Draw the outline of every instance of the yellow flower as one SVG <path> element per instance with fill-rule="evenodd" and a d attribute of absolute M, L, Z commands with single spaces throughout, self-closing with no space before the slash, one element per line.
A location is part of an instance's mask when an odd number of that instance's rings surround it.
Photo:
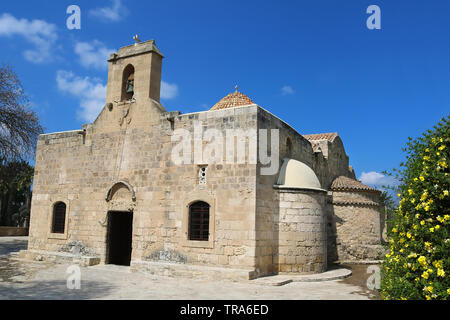
<path fill-rule="evenodd" d="M 425 221 L 423 220 L 419 222 L 421 223 L 420 224 L 423 226 L 425 223 Z"/>
<path fill-rule="evenodd" d="M 398 231 L 397 228 L 394 227 L 392 230 L 392 232 L 396 233 Z"/>
<path fill-rule="evenodd" d="M 421 214 L 417 214 L 415 215 L 416 219 L 419 219 L 420 215 Z"/>
<path fill-rule="evenodd" d="M 431 297 L 428 295 L 426 295 L 426 300 L 431 300 Z"/>
<path fill-rule="evenodd" d="M 444 190 L 443 192 L 444 196 L 448 196 L 449 192 L 448 190 Z"/>
<path fill-rule="evenodd" d="M 438 149 L 442 151 L 445 147 L 445 145 L 441 145 Z"/>
<path fill-rule="evenodd" d="M 423 176 L 420 176 L 419 179 L 423 182 L 425 180 Z"/>
<path fill-rule="evenodd" d="M 426 267 L 427 265 L 426 258 L 424 256 L 420 256 L 418 259 L 418 261 L 422 266 Z"/>
<path fill-rule="evenodd" d="M 425 211 L 429 211 L 430 208 L 429 205 L 425 205 L 424 209 Z"/>
<path fill-rule="evenodd" d="M 396 195 L 399 197 L 401 197 L 401 194 L 399 193 Z"/>
<path fill-rule="evenodd" d="M 413 198 L 409 201 L 413 204 L 415 203 L 415 199 Z"/>
<path fill-rule="evenodd" d="M 411 238 L 412 236 L 410 232 L 408 232 L 407 235 L 408 238 Z"/>
<path fill-rule="evenodd" d="M 426 190 L 422 195 L 420 199 L 422 201 L 426 200 L 428 196 L 428 194 Z"/>
<path fill-rule="evenodd" d="M 437 231 L 440 227 L 440 225 L 436 225 L 435 228 Z"/>
<path fill-rule="evenodd" d="M 425 152 L 429 152 L 429 148 L 427 148 L 426 147 Z"/>
<path fill-rule="evenodd" d="M 435 152 L 437 153 L 435 154 L 439 156 L 440 154 L 440 152 Z"/>
<path fill-rule="evenodd" d="M 414 193 L 414 191 L 412 189 L 408 189 L 408 191 L 409 195 L 415 194 Z"/>
<path fill-rule="evenodd" d="M 441 277 L 444 277 L 445 275 L 445 271 L 442 269 L 438 269 L 437 271 L 437 275 Z"/>
<path fill-rule="evenodd" d="M 428 288 L 427 286 L 428 292 L 432 293 L 433 291 L 433 287 L 432 286 L 428 286 Z"/>
<path fill-rule="evenodd" d="M 447 289 L 447 294 L 450 295 L 450 289 Z"/>
<path fill-rule="evenodd" d="M 431 230 L 429 231 L 433 233 L 434 231 L 434 227 L 432 227 L 428 230 Z"/>

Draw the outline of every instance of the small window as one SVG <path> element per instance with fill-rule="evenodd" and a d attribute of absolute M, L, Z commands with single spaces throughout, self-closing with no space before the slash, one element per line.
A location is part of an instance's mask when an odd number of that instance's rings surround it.
<path fill-rule="evenodd" d="M 59 202 L 54 205 L 53 211 L 52 232 L 53 233 L 59 233 L 63 234 L 65 231 L 66 208 L 66 204 L 62 202 Z"/>
<path fill-rule="evenodd" d="M 209 241 L 209 213 L 210 207 L 208 203 L 200 201 L 190 204 L 189 211 L 189 240 L 204 241 Z"/>

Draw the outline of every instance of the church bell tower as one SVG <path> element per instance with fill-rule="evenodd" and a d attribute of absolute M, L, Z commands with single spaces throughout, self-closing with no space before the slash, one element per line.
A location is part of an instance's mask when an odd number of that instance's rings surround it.
<path fill-rule="evenodd" d="M 157 47 L 154 40 L 142 42 L 135 36 L 135 44 L 120 48 L 117 53 L 112 53 L 108 62 L 109 64 L 106 103 L 108 104 L 144 101 L 148 99 L 151 99 L 159 103 L 160 99 L 162 60 L 164 57 Z"/>

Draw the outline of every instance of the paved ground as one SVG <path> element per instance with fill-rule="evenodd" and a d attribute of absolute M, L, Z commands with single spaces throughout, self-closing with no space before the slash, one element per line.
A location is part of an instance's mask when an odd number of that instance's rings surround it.
<path fill-rule="evenodd" d="M 81 269 L 81 289 L 67 289 L 67 265 L 56 265 L 44 262 L 32 262 L 6 258 L 5 254 L 22 249 L 26 246 L 26 238 L 0 238 L 0 251 L 3 255 L 0 259 L 0 299 L 164 299 L 212 299 L 216 300 L 225 299 L 337 299 L 368 299 L 373 298 L 373 292 L 368 291 L 361 283 L 365 283 L 363 279 L 350 280 L 353 276 L 345 280 L 340 280 L 317 282 L 294 282 L 278 287 L 246 282 L 204 281 L 156 276 L 138 273 L 131 273 L 127 267 L 108 265 L 100 265 Z M 364 273 L 360 274 L 365 277 Z"/>

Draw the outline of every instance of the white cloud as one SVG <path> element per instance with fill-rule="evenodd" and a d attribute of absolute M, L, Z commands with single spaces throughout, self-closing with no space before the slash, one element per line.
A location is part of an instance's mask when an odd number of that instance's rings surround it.
<path fill-rule="evenodd" d="M 107 62 L 111 53 L 115 52 L 115 49 L 110 49 L 106 47 L 103 43 L 97 40 L 93 40 L 92 42 L 77 42 L 75 45 L 75 53 L 79 56 L 79 60 L 81 65 L 87 68 L 106 69 L 108 65 Z"/>
<path fill-rule="evenodd" d="M 111 3 L 112 2 L 110 7 L 96 8 L 97 9 L 90 10 L 90 14 L 97 17 L 109 22 L 116 22 L 122 20 L 127 14 L 128 16 L 128 8 L 124 7 L 120 0 L 111 0 Z"/>
<path fill-rule="evenodd" d="M 394 186 L 398 185 L 398 181 L 394 178 L 389 176 L 386 176 L 380 173 L 373 171 L 369 172 L 362 172 L 361 176 L 359 178 L 360 181 L 365 184 L 373 186 Z"/>
<path fill-rule="evenodd" d="M 178 86 L 175 84 L 170 84 L 164 81 L 162 81 L 161 84 L 161 88 L 160 95 L 161 99 L 165 99 L 167 100 L 175 98 L 178 94 Z"/>
<path fill-rule="evenodd" d="M 18 19 L 7 13 L 0 15 L 0 36 L 13 37 L 21 36 L 36 47 L 32 50 L 27 50 L 23 53 L 26 60 L 35 63 L 41 63 L 52 59 L 51 51 L 57 38 L 57 29 L 56 25 L 47 22 L 43 20 L 36 20 Z"/>
<path fill-rule="evenodd" d="M 105 103 L 106 93 L 106 86 L 100 83 L 100 80 L 96 78 L 92 79 L 88 77 L 81 78 L 76 76 L 71 72 L 60 70 L 58 70 L 56 79 L 59 90 L 70 94 L 80 100 L 80 109 L 78 112 L 78 117 L 82 120 L 91 122 L 94 121 L 102 109 Z"/>
<path fill-rule="evenodd" d="M 291 86 L 287 85 L 285 86 L 283 86 L 281 90 L 283 96 L 284 95 L 291 95 L 295 93 L 294 89 Z"/>

